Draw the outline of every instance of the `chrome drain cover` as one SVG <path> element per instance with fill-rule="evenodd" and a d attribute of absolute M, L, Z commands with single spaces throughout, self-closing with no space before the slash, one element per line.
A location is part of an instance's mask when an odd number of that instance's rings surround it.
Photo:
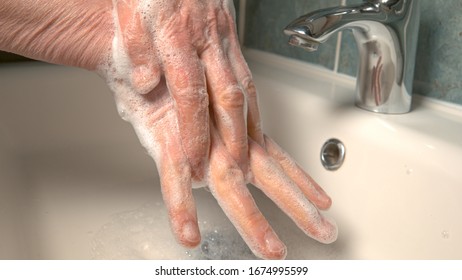
<path fill-rule="evenodd" d="M 333 138 L 326 141 L 322 147 L 320 156 L 322 164 L 325 169 L 332 171 L 339 169 L 342 165 L 344 161 L 345 157 L 345 153 L 346 153 L 344 144 L 338 139 Z"/>

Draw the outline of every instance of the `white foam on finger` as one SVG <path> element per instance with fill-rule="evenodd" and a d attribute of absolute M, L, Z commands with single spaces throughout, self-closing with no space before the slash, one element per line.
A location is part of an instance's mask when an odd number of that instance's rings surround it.
<path fill-rule="evenodd" d="M 312 202 L 309 201 L 298 187 L 285 173 L 275 160 L 269 157 L 264 150 L 255 143 L 251 143 L 250 162 L 253 175 L 253 183 L 266 194 L 269 198 L 275 202 L 278 207 L 290 217 L 305 234 L 318 241 L 324 243 L 330 243 L 336 240 L 338 231 L 336 225 L 322 215 Z"/>

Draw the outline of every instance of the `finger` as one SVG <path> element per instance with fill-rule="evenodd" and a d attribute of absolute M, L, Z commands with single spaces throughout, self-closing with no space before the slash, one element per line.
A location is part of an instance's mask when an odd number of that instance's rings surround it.
<path fill-rule="evenodd" d="M 247 132 L 250 137 L 264 148 L 264 142 L 259 109 L 258 102 L 257 90 L 253 81 L 251 72 L 243 56 L 235 27 L 235 23 L 232 16 L 227 16 L 228 24 L 228 28 L 233 31 L 229 33 L 229 46 L 227 53 L 230 62 L 235 76 L 240 83 L 245 95 L 247 103 Z"/>
<path fill-rule="evenodd" d="M 122 40 L 122 45 L 124 50 L 128 56 L 133 68 L 133 72 L 129 73 L 132 87 L 137 93 L 144 94 L 149 92 L 158 85 L 161 75 L 161 71 L 158 59 L 158 54 L 149 31 L 147 27 L 141 19 L 141 14 L 138 9 L 138 1 L 134 0 L 122 0 L 117 2 L 116 6 L 118 19 L 120 28 L 120 32 L 119 36 Z"/>
<path fill-rule="evenodd" d="M 255 141 L 263 147 L 265 144 L 263 138 L 262 126 L 261 122 L 259 109 L 258 104 L 257 89 L 254 84 L 251 77 L 240 78 L 243 84 L 247 98 L 248 109 L 247 118 L 247 128 L 249 136 Z"/>
<path fill-rule="evenodd" d="M 245 98 L 242 89 L 233 73 L 230 63 L 223 48 L 227 48 L 222 43 L 218 32 L 217 25 L 213 25 L 209 35 L 212 41 L 217 43 L 211 44 L 201 53 L 201 58 L 205 66 L 205 71 L 210 98 L 216 127 L 228 151 L 241 169 L 246 173 L 248 168 L 248 149 L 247 132 L 244 107 L 245 107 Z"/>
<path fill-rule="evenodd" d="M 161 182 L 163 198 L 169 215 L 172 231 L 179 243 L 187 247 L 196 247 L 200 242 L 200 234 L 197 219 L 196 208 L 192 194 L 190 169 L 186 158 L 180 159 L 174 159 L 171 155 L 173 153 L 170 149 L 169 156 L 165 157 L 161 164 L 160 171 Z"/>
<path fill-rule="evenodd" d="M 181 148 L 181 144 L 176 134 L 170 130 L 164 132 L 162 136 L 157 141 L 162 145 L 161 149 L 162 153 L 160 156 L 160 163 L 158 167 L 161 180 L 161 185 L 163 197 L 169 215 L 172 230 L 179 243 L 187 247 L 196 247 L 200 242 L 200 234 L 198 226 L 196 209 L 192 193 L 191 170 L 188 161 Z M 160 124 L 169 128 L 174 128 L 174 122 Z"/>
<path fill-rule="evenodd" d="M 146 149 L 150 156 L 155 160 L 160 177 L 162 193 L 169 217 L 172 231 L 179 243 L 188 247 L 193 247 L 200 243 L 200 235 L 197 223 L 196 209 L 191 188 L 191 171 L 187 158 L 182 150 L 177 121 L 172 98 L 169 93 L 164 78 L 151 93 L 144 95 L 133 94 L 132 92 L 116 92 L 117 103 L 121 110 L 125 111 L 141 143 Z"/>
<path fill-rule="evenodd" d="M 192 47 L 188 47 L 188 41 L 175 39 L 172 39 L 170 43 L 162 43 L 165 47 L 162 54 L 166 78 L 170 93 L 174 99 L 178 116 L 178 123 L 182 144 L 191 166 L 193 175 L 195 180 L 202 180 L 204 171 L 204 167 L 208 157 L 209 145 L 210 141 L 209 136 L 209 118 L 208 109 L 209 101 L 205 81 L 204 71 L 196 52 Z"/>
<path fill-rule="evenodd" d="M 302 191 L 308 199 L 316 205 L 319 209 L 324 210 L 329 209 L 332 203 L 331 199 L 317 183 L 284 151 L 270 138 L 265 135 L 264 137 L 267 151 L 272 158 L 278 162 L 284 172 Z"/>
<path fill-rule="evenodd" d="M 318 210 L 310 201 L 306 199 L 304 195 L 292 181 L 284 172 L 280 166 L 268 155 L 264 149 L 255 142 L 251 140 L 249 141 L 250 155 L 250 165 L 253 175 L 253 183 L 259 188 L 283 210 L 297 225 L 301 229 L 309 236 L 318 241 L 324 243 L 330 243 L 336 240 L 337 236 L 337 227 L 333 222 L 328 220 L 321 215 Z"/>
<path fill-rule="evenodd" d="M 257 207 L 250 193 L 245 184 L 243 173 L 227 152 L 225 147 L 213 141 L 211 153 L 210 176 L 210 189 L 227 216 L 234 225 L 249 247 L 256 256 L 267 259 L 283 259 L 286 255 L 286 248 Z"/>

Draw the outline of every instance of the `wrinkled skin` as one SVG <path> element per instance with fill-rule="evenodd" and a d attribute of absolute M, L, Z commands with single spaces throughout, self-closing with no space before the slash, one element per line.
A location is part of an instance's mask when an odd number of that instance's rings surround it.
<path fill-rule="evenodd" d="M 165 76 L 168 87 L 175 102 L 175 107 L 178 113 L 180 134 L 185 151 L 196 178 L 200 179 L 203 174 L 210 142 L 209 133 L 208 107 L 210 103 L 214 111 L 216 127 L 230 153 L 242 170 L 248 169 L 248 151 L 247 132 L 259 143 L 263 143 L 256 97 L 256 91 L 249 71 L 241 53 L 235 30 L 234 17 L 234 9 L 230 1 L 217 0 L 173 1 L 165 0 L 156 2 L 152 1 L 140 5 L 138 0 L 116 0 L 115 11 L 119 25 L 117 39 L 116 55 L 125 54 L 130 58 L 132 70 L 128 77 L 122 75 L 118 78 L 128 78 L 125 82 L 137 93 L 147 93 L 157 86 L 162 76 Z M 244 107 L 247 101 L 249 120 L 247 131 Z"/>
<path fill-rule="evenodd" d="M 119 112 L 133 125 L 141 142 L 156 162 L 160 174 L 163 197 L 170 217 L 172 230 L 178 241 L 184 246 L 193 247 L 199 244 L 200 238 L 192 189 L 193 184 L 208 185 L 222 208 L 254 253 L 261 258 L 280 259 L 285 257 L 287 250 L 256 206 L 245 184 L 250 182 L 259 188 L 271 199 L 309 236 L 324 243 L 334 242 L 337 235 L 336 226 L 324 218 L 318 211 L 330 208 L 331 200 L 323 191 L 289 156 L 261 131 L 256 89 L 253 84 L 250 72 L 242 56 L 237 40 L 231 0 L 148 0 L 142 5 L 135 0 L 2 0 L 0 7 L 0 49 L 54 63 L 80 67 L 97 72 L 104 77 L 114 92 Z"/>
<path fill-rule="evenodd" d="M 115 4 L 120 26 L 116 35 L 116 54 L 122 52 L 130 57 L 133 69 L 128 77 L 121 75 L 124 91 L 119 85 L 114 89 L 119 108 L 131 121 L 141 141 L 158 165 L 164 199 L 169 213 L 173 232 L 181 244 L 190 247 L 195 246 L 201 241 L 191 188 L 193 183 L 208 185 L 222 208 L 255 254 L 263 258 L 277 259 L 285 257 L 286 249 L 256 206 L 246 186 L 249 181 L 261 189 L 294 220 L 299 227 L 310 236 L 327 244 L 336 238 L 336 227 L 321 216 L 316 208 L 325 209 L 330 208 L 331 200 L 315 182 L 292 161 L 273 141 L 263 136 L 260 125 L 256 93 L 249 70 L 241 54 L 235 31 L 233 14 L 227 1 L 161 1 L 162 5 L 156 6 L 153 2 L 148 10 L 138 8 L 136 0 L 119 1 Z M 154 17 L 144 19 L 145 12 Z M 247 102 L 247 121 L 244 110 Z"/>
<path fill-rule="evenodd" d="M 322 216 L 317 209 L 328 209 L 331 204 L 330 199 L 314 181 L 285 153 L 269 137 L 264 137 L 265 148 L 248 137 L 249 175 L 243 172 L 226 147 L 219 134 L 213 119 L 210 125 L 211 139 L 204 180 L 217 200 L 224 211 L 256 256 L 269 259 L 280 259 L 286 256 L 286 248 L 257 207 L 246 185 L 249 181 L 259 188 L 270 198 L 308 235 L 324 243 L 334 242 L 337 235 L 336 226 Z M 199 244 L 200 237 L 194 200 L 192 195 L 193 171 L 181 142 L 178 113 L 175 109 L 174 101 L 162 79 L 156 89 L 146 95 L 142 95 L 122 90 L 116 93 L 116 99 L 125 112 L 127 120 L 133 124 L 139 138 L 156 162 L 161 178 L 162 193 L 170 218 L 172 230 L 178 241 L 184 246 L 193 247 Z"/>

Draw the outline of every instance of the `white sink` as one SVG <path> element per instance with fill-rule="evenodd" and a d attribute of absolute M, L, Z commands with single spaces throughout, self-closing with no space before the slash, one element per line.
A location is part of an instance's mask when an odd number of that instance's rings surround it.
<path fill-rule="evenodd" d="M 158 179 L 154 164 L 141 147 L 130 126 L 119 118 L 110 92 L 96 75 L 82 70 L 38 63 L 0 65 L 0 259 L 128 259 L 253 258 L 250 252 L 226 218 L 209 192 L 204 189 L 194 190 L 204 244 L 195 250 L 187 250 L 177 245 L 170 233 L 160 194 Z M 287 246 L 289 259 L 461 259 L 462 253 L 462 193 L 462 108 L 415 97 L 413 112 L 403 115 L 383 115 L 367 112 L 354 107 L 354 80 L 302 63 L 256 51 L 248 50 L 247 55 L 260 95 L 260 102 L 265 131 L 290 153 L 327 191 L 333 199 L 333 206 L 326 214 L 336 220 L 339 227 L 339 240 L 330 245 L 320 244 L 305 236 L 289 219 L 258 191 L 253 191 L 262 210 Z M 346 158 L 342 167 L 335 172 L 324 170 L 319 159 L 321 146 L 330 138 L 337 138 L 346 145 Z"/>

